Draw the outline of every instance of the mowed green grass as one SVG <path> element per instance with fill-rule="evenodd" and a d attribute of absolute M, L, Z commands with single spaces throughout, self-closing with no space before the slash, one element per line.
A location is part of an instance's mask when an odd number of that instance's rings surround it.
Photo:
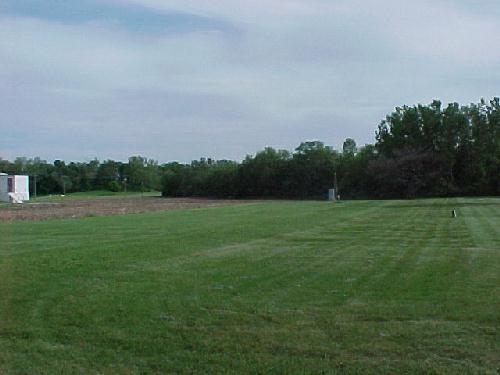
<path fill-rule="evenodd" d="M 59 203 L 78 200 L 94 200 L 116 198 L 129 198 L 152 197 L 161 197 L 161 192 L 151 191 L 153 192 L 114 192 L 103 190 L 98 190 L 94 191 L 80 192 L 70 193 L 63 195 L 41 195 L 37 197 L 31 196 L 30 200 L 25 202 L 23 205 L 30 205 L 42 203 L 50 203 L 54 202 Z M 0 202 L 0 209 L 7 208 L 18 207 L 15 205 L 10 203 Z"/>
<path fill-rule="evenodd" d="M 135 198 L 143 196 L 144 197 L 160 197 L 161 193 L 156 191 L 148 192 L 113 192 L 105 190 L 97 190 L 93 191 L 69 193 L 65 195 L 42 195 L 35 198 L 31 197 L 31 200 L 24 204 L 37 203 L 44 203 L 56 201 L 59 202 L 75 200 L 88 200 L 116 198 Z"/>
<path fill-rule="evenodd" d="M 430 374 L 499 373 L 500 361 L 500 199 L 445 199 L 405 201 L 324 203 L 320 202 L 279 202 L 149 214 L 0 225 L 0 374 L 319 374 L 414 373 Z M 458 217 L 452 220 L 450 210 L 457 209 Z"/>

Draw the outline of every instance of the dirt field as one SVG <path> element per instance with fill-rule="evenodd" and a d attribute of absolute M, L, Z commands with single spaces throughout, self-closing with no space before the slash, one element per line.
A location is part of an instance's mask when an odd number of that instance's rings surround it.
<path fill-rule="evenodd" d="M 5 205 L 0 208 L 0 222 L 25 221 L 36 221 L 52 219 L 81 218 L 81 217 L 123 215 L 127 214 L 198 208 L 216 207 L 234 204 L 241 204 L 246 202 L 239 200 L 219 200 L 184 198 L 173 198 L 146 197 L 142 198 L 115 198 L 87 200 L 73 200 L 42 203 L 31 203 L 19 205 Z"/>

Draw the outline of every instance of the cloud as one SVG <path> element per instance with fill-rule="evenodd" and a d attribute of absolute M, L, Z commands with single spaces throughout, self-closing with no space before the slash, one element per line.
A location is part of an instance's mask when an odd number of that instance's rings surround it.
<path fill-rule="evenodd" d="M 12 158 L 21 155 L 77 159 L 98 157 L 123 159 L 132 154 L 139 153 L 165 161 L 172 159 L 187 161 L 202 156 L 238 159 L 267 145 L 292 149 L 302 140 L 318 138 L 339 148 L 344 138 L 354 136 L 360 143 L 373 142 L 374 130 L 380 120 L 397 105 L 429 102 L 435 98 L 467 102 L 498 95 L 500 52 L 497 48 L 500 32 L 498 6 L 489 2 L 489 12 L 472 11 L 462 2 L 433 1 L 319 0 L 242 1 L 216 0 L 210 2 L 169 0 L 111 0 L 98 2 L 87 0 L 81 2 L 69 1 L 78 14 L 72 16 L 65 7 L 50 14 L 35 7 L 11 7 L 0 16 L 0 128 L 10 129 L 0 142 L 0 156 Z"/>
<path fill-rule="evenodd" d="M 0 11 L 7 16 L 31 18 L 60 23 L 66 25 L 90 23 L 97 26 L 101 25 L 111 28 L 129 30 L 127 31 L 140 34 L 163 33 L 177 33 L 195 30 L 232 30 L 231 25 L 220 20 L 210 18 L 187 13 L 174 11 L 158 13 L 138 4 L 129 4 L 112 1 L 86 0 L 70 1 L 48 0 L 4 0 L 0 6 Z"/>

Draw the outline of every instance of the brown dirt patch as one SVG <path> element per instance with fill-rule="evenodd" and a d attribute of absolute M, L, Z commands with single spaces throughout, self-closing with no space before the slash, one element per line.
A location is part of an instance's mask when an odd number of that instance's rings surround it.
<path fill-rule="evenodd" d="M 144 198 L 118 198 L 87 200 L 71 200 L 59 202 L 39 203 L 30 203 L 19 205 L 11 205 L 0 208 L 0 222 L 27 221 L 37 221 L 53 219 L 82 218 L 81 217 L 123 215 L 137 213 L 155 212 L 162 211 L 216 207 L 245 203 L 245 201 L 239 200 L 222 200 L 183 198 L 142 197 Z"/>

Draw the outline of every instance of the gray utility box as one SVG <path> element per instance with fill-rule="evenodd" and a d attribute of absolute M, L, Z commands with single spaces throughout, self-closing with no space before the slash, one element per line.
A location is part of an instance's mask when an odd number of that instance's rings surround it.
<path fill-rule="evenodd" d="M 328 200 L 331 201 L 336 201 L 336 196 L 335 189 L 329 189 L 328 194 Z"/>

